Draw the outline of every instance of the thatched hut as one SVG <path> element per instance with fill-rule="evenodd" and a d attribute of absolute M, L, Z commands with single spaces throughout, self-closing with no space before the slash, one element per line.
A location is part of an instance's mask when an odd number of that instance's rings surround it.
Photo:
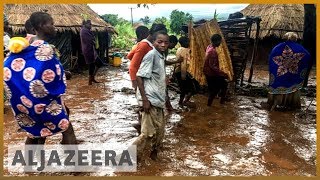
<path fill-rule="evenodd" d="M 25 35 L 25 30 L 24 25 L 26 21 L 30 16 L 34 12 L 39 11 L 43 11 L 49 13 L 53 17 L 55 25 L 58 31 L 57 36 L 51 43 L 55 45 L 61 52 L 61 61 L 65 67 L 73 69 L 76 64 L 83 65 L 84 61 L 81 55 L 81 46 L 79 33 L 81 28 L 83 19 L 84 19 L 83 15 L 87 15 L 92 22 L 92 31 L 95 32 L 99 42 L 99 51 L 104 52 L 107 45 L 107 41 L 105 37 L 106 32 L 105 29 L 109 24 L 99 17 L 99 15 L 92 10 L 88 5 L 84 4 L 7 4 L 4 8 L 4 12 L 7 16 L 12 29 L 12 36 L 20 36 Z"/>
<path fill-rule="evenodd" d="M 240 11 L 246 16 L 260 16 L 261 20 L 260 27 L 259 38 L 262 39 L 266 37 L 272 36 L 280 38 L 283 38 L 284 34 L 288 32 L 296 32 L 301 40 L 303 35 L 304 19 L 304 9 L 303 4 L 252 4 Z M 253 38 L 255 34 L 255 29 L 253 29 Z"/>
<path fill-rule="evenodd" d="M 283 37 L 285 33 L 290 32 L 296 32 L 301 40 L 303 36 L 304 18 L 304 8 L 303 4 L 250 4 L 240 12 L 247 16 L 258 16 L 261 18 L 259 36 L 260 41 L 259 42 L 258 51 L 256 61 L 258 63 L 266 64 L 268 61 L 268 56 L 274 46 L 279 43 L 283 41 Z M 254 38 L 256 33 L 256 29 L 254 26 L 250 37 Z"/>

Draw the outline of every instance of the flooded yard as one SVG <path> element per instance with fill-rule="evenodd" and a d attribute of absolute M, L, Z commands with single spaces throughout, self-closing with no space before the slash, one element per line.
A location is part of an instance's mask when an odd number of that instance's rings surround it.
<path fill-rule="evenodd" d="M 302 96 L 302 109 L 298 111 L 289 111 L 283 112 L 277 111 L 269 112 L 261 107 L 260 103 L 267 100 L 263 97 L 234 96 L 232 101 L 220 106 L 219 100 L 215 100 L 212 107 L 206 107 L 206 95 L 199 94 L 192 98 L 197 107 L 180 109 L 179 113 L 164 112 L 167 121 L 164 145 L 159 155 L 159 161 L 145 160 L 138 165 L 138 171 L 134 173 L 111 173 L 101 172 L 76 174 L 87 176 L 129 176 L 133 175 L 144 176 L 274 176 L 282 175 L 299 176 L 316 176 L 316 100 L 311 97 Z M 111 66 L 100 68 L 97 78 L 101 83 L 88 86 L 88 80 L 87 73 L 73 75 L 72 79 L 68 81 L 67 95 L 65 101 L 71 112 L 70 117 L 77 138 L 80 143 L 131 143 L 139 136 L 133 126 L 137 121 L 138 117 L 136 112 L 137 104 L 134 94 L 124 90 L 131 87 L 131 82 L 125 66 L 119 68 Z M 4 161 L 6 161 L 7 148 L 8 144 L 22 144 L 25 140 L 25 135 L 17 132 L 18 126 L 14 120 L 10 107 L 6 104 L 4 118 Z M 268 72 L 262 68 L 254 72 L 254 85 L 268 84 Z M 48 138 L 46 144 L 58 144 L 62 138 L 61 133 Z M 174 108 L 178 108 L 178 101 L 179 95 L 170 90 L 171 101 Z M 72 173 L 40 173 L 44 175 L 76 175 Z M 312 72 L 311 85 L 315 85 L 315 72 Z M 5 170 L 4 175 L 26 175 L 24 174 L 13 174 Z"/>

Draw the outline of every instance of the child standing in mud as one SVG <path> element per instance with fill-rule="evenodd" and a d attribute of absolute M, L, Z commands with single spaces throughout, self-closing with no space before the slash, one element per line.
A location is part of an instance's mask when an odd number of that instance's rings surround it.
<path fill-rule="evenodd" d="M 133 144 L 137 146 L 138 157 L 140 158 L 145 149 L 151 146 L 150 159 L 156 160 L 160 145 L 161 145 L 163 140 L 165 129 L 165 125 L 164 112 L 166 96 L 166 85 L 165 78 L 166 80 L 165 67 L 165 57 L 164 53 L 167 49 L 169 44 L 169 38 L 168 34 L 164 31 L 159 31 L 153 34 L 154 44 L 153 42 L 154 49 L 148 52 L 144 57 L 142 61 L 139 69 L 137 73 L 137 82 L 139 90 L 138 95 L 139 104 L 142 104 L 143 108 L 141 123 L 141 133 L 137 139 Z"/>
<path fill-rule="evenodd" d="M 209 94 L 207 105 L 207 106 L 211 106 L 214 98 L 215 98 L 220 91 L 221 91 L 221 95 L 220 104 L 224 104 L 226 100 L 226 94 L 227 90 L 228 82 L 227 83 L 228 76 L 227 74 L 220 70 L 219 65 L 218 55 L 216 49 L 216 48 L 220 46 L 222 39 L 221 35 L 217 34 L 213 34 L 211 38 L 211 44 L 207 47 L 206 52 L 204 68 L 203 67 L 203 72 L 205 75 L 207 81 Z"/>
<path fill-rule="evenodd" d="M 137 75 L 136 75 L 139 69 L 142 60 L 147 53 L 153 49 L 153 44 L 152 46 L 153 40 L 154 42 L 153 35 L 158 31 L 163 31 L 167 32 L 165 25 L 161 24 L 152 24 L 152 26 L 149 31 L 147 38 L 141 40 L 136 46 L 128 55 L 127 57 L 132 61 L 130 61 L 129 70 L 130 78 L 132 82 L 132 86 L 136 92 L 137 89 Z M 138 122 L 139 120 L 138 124 L 134 124 L 134 128 L 138 131 L 139 135 L 141 132 L 141 125 L 140 121 L 141 117 L 140 112 L 138 116 L 139 117 Z M 145 32 L 142 27 L 139 31 L 141 30 L 143 32 L 139 32 L 140 34 L 144 32 Z"/>

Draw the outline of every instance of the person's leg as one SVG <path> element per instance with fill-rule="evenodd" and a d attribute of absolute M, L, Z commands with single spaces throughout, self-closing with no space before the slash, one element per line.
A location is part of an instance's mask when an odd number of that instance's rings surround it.
<path fill-rule="evenodd" d="M 39 144 L 38 143 L 39 138 L 33 138 L 27 137 L 26 142 L 25 140 L 25 145 Z"/>
<path fill-rule="evenodd" d="M 150 156 L 151 159 L 155 160 L 157 159 L 159 150 L 162 145 L 165 133 L 165 124 L 164 112 L 162 108 L 154 107 L 154 111 L 152 113 L 151 111 L 152 121 L 154 126 L 156 130 L 156 133 L 153 138 L 152 142 L 152 146 Z"/>
<path fill-rule="evenodd" d="M 33 138 L 27 137 L 26 142 L 25 140 L 25 145 L 27 145 L 27 147 L 25 147 L 25 154 L 26 160 L 28 160 L 30 155 L 28 151 L 28 150 L 32 150 L 32 155 L 34 158 L 34 155 L 39 162 L 41 161 L 40 155 L 40 151 L 43 150 L 43 146 L 38 146 L 40 145 L 44 145 L 45 143 L 46 138 L 45 137 Z M 24 170 L 25 172 L 29 172 L 33 169 L 29 166 L 25 166 Z M 37 145 L 36 147 L 30 145 Z"/>
<path fill-rule="evenodd" d="M 95 77 L 99 69 L 99 67 L 95 65 L 95 68 L 93 76 Z"/>
<path fill-rule="evenodd" d="M 89 66 L 89 83 L 87 84 L 92 85 L 94 78 L 95 64 L 94 63 L 90 63 Z"/>
<path fill-rule="evenodd" d="M 165 101 L 166 109 L 169 111 L 173 111 L 174 110 L 171 104 L 170 99 L 168 92 L 168 90 L 166 87 L 166 103 Z"/>
<path fill-rule="evenodd" d="M 95 62 L 94 65 L 94 71 L 92 77 L 93 75 L 92 80 L 92 82 L 95 83 L 99 83 L 101 82 L 96 81 L 95 77 L 99 69 L 99 68 L 96 64 Z"/>
<path fill-rule="evenodd" d="M 76 138 L 73 127 L 70 121 L 69 120 L 69 125 L 66 131 L 62 132 L 62 139 L 61 144 L 77 144 Z"/>
<path fill-rule="evenodd" d="M 106 60 L 108 64 L 109 62 L 109 48 L 107 44 L 106 51 Z"/>
<path fill-rule="evenodd" d="M 185 88 L 183 82 L 183 80 L 181 78 L 181 72 L 177 72 L 176 74 L 175 72 L 175 76 L 177 80 L 180 92 L 179 106 L 183 106 L 184 99 L 186 94 L 185 93 Z"/>
<path fill-rule="evenodd" d="M 66 131 L 62 132 L 62 137 L 63 135 L 62 139 L 61 144 L 77 144 L 77 143 L 73 127 L 70 121 L 69 120 L 69 125 Z M 65 108 L 67 112 L 68 120 L 70 116 L 70 110 L 64 103 Z"/>
<path fill-rule="evenodd" d="M 183 106 L 185 95 L 185 93 L 183 92 L 181 92 L 179 102 L 179 106 Z"/>
<path fill-rule="evenodd" d="M 214 87 L 215 85 L 215 81 L 214 77 L 212 77 L 206 76 L 208 88 L 208 99 L 207 106 L 211 106 L 213 101 L 215 97 L 218 92 L 216 88 Z"/>
<path fill-rule="evenodd" d="M 185 96 L 183 104 L 184 103 L 189 103 L 191 96 L 192 98 L 193 93 L 195 93 L 196 89 L 195 91 L 195 86 L 193 81 L 188 75 L 185 81 L 184 79 L 183 86 L 184 87 L 186 96 Z"/>
<path fill-rule="evenodd" d="M 222 78 L 218 80 L 220 81 L 219 85 L 220 83 L 220 91 L 221 89 L 220 93 L 221 97 L 220 102 L 222 104 L 224 104 L 226 100 L 226 96 L 228 84 L 226 80 Z"/>
<path fill-rule="evenodd" d="M 185 96 L 184 103 L 186 103 L 190 102 L 191 96 L 192 98 L 192 93 L 191 92 L 187 92 L 189 93 Z"/>
<path fill-rule="evenodd" d="M 153 128 L 151 115 L 150 111 L 149 113 L 142 112 L 141 115 L 141 133 L 137 139 L 132 144 L 137 146 L 137 155 L 138 161 L 142 159 L 144 154 L 145 154 L 145 150 L 147 146 L 151 146 L 151 139 L 149 136 L 153 137 L 152 136 L 154 130 Z M 151 109 L 150 110 L 151 112 Z"/>

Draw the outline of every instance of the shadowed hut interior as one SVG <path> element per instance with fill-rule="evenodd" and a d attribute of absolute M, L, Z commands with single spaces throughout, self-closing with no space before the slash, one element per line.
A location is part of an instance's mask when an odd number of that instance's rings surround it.
<path fill-rule="evenodd" d="M 259 64 L 267 64 L 269 54 L 274 46 L 283 41 L 284 34 L 288 32 L 293 32 L 297 33 L 299 41 L 303 38 L 304 16 L 304 9 L 303 4 L 250 4 L 240 12 L 247 16 L 257 16 L 261 18 L 259 36 L 259 44 L 257 52 L 256 63 Z M 256 33 L 256 25 L 252 29 L 251 37 L 254 38 Z"/>
<path fill-rule="evenodd" d="M 6 4 L 4 7 L 4 12 L 7 17 L 11 27 L 13 36 L 25 36 L 26 33 L 24 25 L 26 21 L 30 16 L 34 12 L 39 11 L 43 11 L 49 13 L 53 17 L 55 26 L 57 30 L 57 36 L 53 40 L 48 42 L 54 45 L 58 48 L 61 54 L 61 62 L 66 69 L 74 70 L 78 70 L 83 68 L 85 64 L 81 51 L 80 32 L 84 18 L 84 14 L 91 20 L 92 24 L 92 30 L 98 38 L 95 39 L 99 41 L 99 47 L 98 51 L 99 55 L 103 55 L 105 50 L 107 46 L 107 41 L 105 28 L 110 25 L 100 18 L 98 14 L 93 11 L 88 5 L 84 4 Z"/>

